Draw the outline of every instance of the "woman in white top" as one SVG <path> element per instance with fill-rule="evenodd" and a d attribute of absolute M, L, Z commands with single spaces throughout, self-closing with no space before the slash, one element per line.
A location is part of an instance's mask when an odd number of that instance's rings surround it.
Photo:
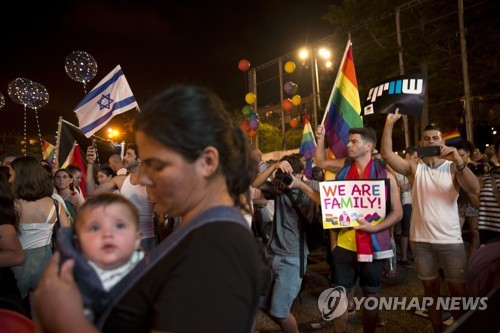
<path fill-rule="evenodd" d="M 52 254 L 51 243 L 53 228 L 59 214 L 60 227 L 70 227 L 62 204 L 52 198 L 53 190 L 53 183 L 50 176 L 36 159 L 32 157 L 20 157 L 13 161 L 9 168 L 9 180 L 15 196 L 16 206 L 20 216 L 19 232 L 19 238 L 25 254 L 25 263 L 21 266 L 13 267 L 22 299 L 26 297 L 30 291 L 34 290 Z"/>

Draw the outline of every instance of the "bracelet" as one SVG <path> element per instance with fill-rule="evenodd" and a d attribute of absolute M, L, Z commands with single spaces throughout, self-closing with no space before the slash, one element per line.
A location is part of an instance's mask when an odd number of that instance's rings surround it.
<path fill-rule="evenodd" d="M 467 167 L 467 163 L 465 161 L 463 164 L 457 167 L 457 169 L 460 173 L 461 172 Z"/>

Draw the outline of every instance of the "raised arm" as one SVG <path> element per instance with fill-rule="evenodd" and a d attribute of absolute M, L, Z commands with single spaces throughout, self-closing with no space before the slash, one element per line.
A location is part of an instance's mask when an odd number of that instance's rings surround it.
<path fill-rule="evenodd" d="M 321 205 L 320 194 L 320 193 L 315 190 L 308 185 L 304 182 L 303 182 L 301 178 L 295 175 L 293 175 L 293 181 L 290 187 L 291 188 L 297 188 L 303 192 L 305 194 L 318 205 Z"/>
<path fill-rule="evenodd" d="M 268 168 L 259 174 L 255 179 L 252 185 L 257 188 L 260 188 L 271 175 L 275 170 L 280 169 L 284 172 L 289 174 L 293 174 L 293 169 L 289 162 L 287 161 L 281 161 L 273 164 Z"/>
<path fill-rule="evenodd" d="M 87 166 L 86 170 L 87 178 L 86 176 L 85 181 L 87 196 L 89 197 L 97 195 L 101 193 L 109 192 L 113 192 L 114 190 L 119 189 L 116 182 L 116 178 L 121 176 L 116 176 L 110 181 L 101 185 L 96 186 L 94 176 L 94 164 L 96 160 L 95 148 L 90 145 L 87 149 L 86 160 L 87 158 Z"/>
<path fill-rule="evenodd" d="M 388 113 L 385 125 L 382 136 L 381 147 L 381 155 L 385 162 L 396 171 L 404 175 L 408 175 L 410 170 L 410 162 L 402 158 L 397 154 L 393 150 L 392 135 L 394 123 L 401 117 L 397 109 L 394 114 Z"/>
<path fill-rule="evenodd" d="M 470 194 L 474 195 L 479 193 L 480 189 L 479 183 L 476 176 L 474 174 L 467 166 L 467 163 L 462 160 L 455 147 L 450 147 L 443 145 L 441 147 L 441 156 L 442 158 L 453 162 L 453 166 L 451 167 L 451 171 L 454 179 L 463 190 Z"/>
<path fill-rule="evenodd" d="M 345 158 L 331 159 L 327 159 L 325 152 L 325 131 L 323 125 L 318 125 L 316 132 L 317 143 L 317 147 L 315 151 L 315 164 L 319 167 L 337 173 L 343 168 L 345 162 Z"/>

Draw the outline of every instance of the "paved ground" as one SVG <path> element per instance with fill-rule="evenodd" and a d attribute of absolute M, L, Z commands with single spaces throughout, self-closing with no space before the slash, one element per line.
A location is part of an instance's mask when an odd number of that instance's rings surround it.
<path fill-rule="evenodd" d="M 332 322 L 323 320 L 317 304 L 318 297 L 325 289 L 329 288 L 329 268 L 326 262 L 326 249 L 320 249 L 311 254 L 309 258 L 309 263 L 305 277 L 305 287 L 293 304 L 291 311 L 298 321 L 300 332 L 333 332 Z M 398 311 L 383 311 L 379 313 L 381 325 L 376 332 L 433 332 L 429 319 L 417 315 L 412 311 Z M 423 297 L 423 288 L 413 269 L 397 266 L 397 274 L 395 278 L 384 278 L 380 295 L 385 296 L 414 297 L 412 296 Z M 279 327 L 260 311 L 257 316 L 256 328 L 258 332 L 280 332 Z M 347 332 L 362 332 L 361 311 L 356 311 L 353 315 L 349 315 Z M 442 295 L 447 295 L 446 283 L 442 283 Z M 355 296 L 361 297 L 361 292 L 358 287 Z"/>

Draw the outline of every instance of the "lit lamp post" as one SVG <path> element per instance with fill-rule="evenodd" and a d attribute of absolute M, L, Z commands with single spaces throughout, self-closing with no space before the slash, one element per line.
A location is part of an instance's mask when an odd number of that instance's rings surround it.
<path fill-rule="evenodd" d="M 331 58 L 331 51 L 326 48 L 322 47 L 318 49 L 313 47 L 312 57 L 310 57 L 311 72 L 312 84 L 312 96 L 313 104 L 314 124 L 316 128 L 318 124 L 317 110 L 321 108 L 321 104 L 319 83 L 318 62 L 318 56 L 323 62 L 323 66 L 328 69 L 332 68 L 333 64 L 330 60 Z M 299 57 L 303 63 L 309 58 L 310 49 L 306 47 L 300 50 L 299 51 Z"/>
<path fill-rule="evenodd" d="M 107 129 L 107 135 L 110 140 L 114 141 L 114 139 L 117 139 L 121 134 L 119 130 L 110 127 L 110 128 Z"/>

